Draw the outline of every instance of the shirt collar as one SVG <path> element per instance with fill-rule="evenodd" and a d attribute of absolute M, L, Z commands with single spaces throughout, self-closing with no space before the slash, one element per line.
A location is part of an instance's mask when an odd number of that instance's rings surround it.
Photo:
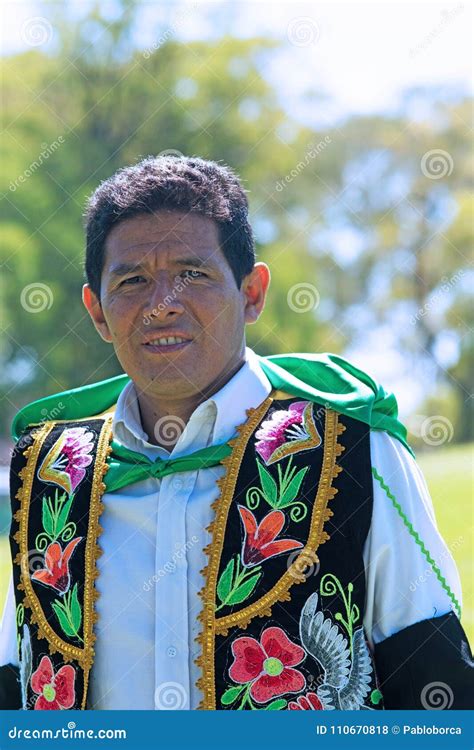
<path fill-rule="evenodd" d="M 192 414 L 180 439 L 185 439 L 185 432 L 198 426 L 200 422 L 210 421 L 212 434 L 210 444 L 219 444 L 232 438 L 238 425 L 247 421 L 246 410 L 259 406 L 269 394 L 272 388 L 270 382 L 264 373 L 254 352 L 247 346 L 244 363 L 237 373 L 216 393 L 197 407 Z M 142 425 L 136 390 L 132 380 L 122 391 L 117 401 L 113 422 L 113 433 L 122 444 L 137 450 L 143 448 L 169 452 L 150 443 Z"/>

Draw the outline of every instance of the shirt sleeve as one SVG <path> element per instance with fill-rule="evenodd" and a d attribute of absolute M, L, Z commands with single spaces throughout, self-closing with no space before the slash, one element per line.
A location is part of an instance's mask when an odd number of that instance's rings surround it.
<path fill-rule="evenodd" d="M 10 581 L 0 626 L 0 667 L 9 664 L 19 667 L 17 640 L 16 617 L 16 612 L 13 582 L 13 575 L 10 575 Z"/>
<path fill-rule="evenodd" d="M 439 570 L 437 574 L 380 482 L 373 476 L 373 509 L 371 525 L 364 547 L 363 555 L 366 574 L 366 604 L 364 618 L 364 626 L 370 648 L 410 625 L 451 612 L 455 607 L 453 596 L 462 607 L 460 578 L 453 558 L 437 527 L 433 506 L 423 474 L 408 450 L 396 439 L 381 431 L 371 431 L 370 443 L 372 467 L 382 479 L 421 541 Z"/>

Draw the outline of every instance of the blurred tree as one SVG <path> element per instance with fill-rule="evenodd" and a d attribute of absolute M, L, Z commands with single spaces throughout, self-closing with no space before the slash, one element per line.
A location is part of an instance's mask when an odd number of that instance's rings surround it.
<path fill-rule="evenodd" d="M 435 92 L 423 92 L 434 115 L 421 123 L 404 113 L 397 117 L 352 118 L 321 133 L 304 126 L 281 107 L 275 91 L 265 77 L 265 65 L 278 50 L 276 43 L 264 38 L 241 40 L 227 36 L 211 42 L 178 42 L 171 17 L 164 20 L 149 48 L 139 50 L 134 32 L 138 5 L 133 0 L 121 0 L 112 19 L 98 5 L 79 23 L 61 4 L 53 23 L 58 41 L 52 55 L 33 50 L 3 60 L 4 135 L 0 145 L 4 164 L 2 190 L 4 197 L 1 288 L 2 296 L 2 420 L 5 434 L 15 410 L 31 399 L 109 377 L 121 371 L 112 349 L 99 339 L 80 300 L 84 246 L 81 216 L 87 196 L 118 168 L 169 149 L 229 163 L 242 178 L 249 195 L 259 257 L 271 264 L 272 287 L 266 311 L 257 325 L 249 328 L 249 343 L 265 354 L 287 351 L 342 351 L 364 340 L 368 330 L 388 330 L 418 379 L 428 377 L 456 401 L 451 413 L 459 415 L 454 439 L 467 439 L 469 429 L 465 404 L 472 344 L 469 339 L 468 260 L 473 238 L 468 199 L 469 149 L 466 125 L 469 102 L 439 106 Z M 436 149 L 448 154 L 446 175 L 429 175 L 428 151 Z"/>

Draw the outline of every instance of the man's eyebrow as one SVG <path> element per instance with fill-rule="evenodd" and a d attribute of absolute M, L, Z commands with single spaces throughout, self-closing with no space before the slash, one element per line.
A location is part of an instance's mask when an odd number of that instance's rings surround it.
<path fill-rule="evenodd" d="M 142 263 L 132 264 L 122 262 L 115 265 L 110 269 L 110 275 L 114 277 L 120 277 L 127 274 L 145 270 L 146 266 Z M 172 260 L 172 264 L 180 266 L 211 267 L 212 263 L 198 256 L 189 256 Z"/>

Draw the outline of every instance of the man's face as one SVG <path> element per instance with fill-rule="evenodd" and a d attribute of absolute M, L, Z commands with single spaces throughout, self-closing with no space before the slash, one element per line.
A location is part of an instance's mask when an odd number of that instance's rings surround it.
<path fill-rule="evenodd" d="M 122 221 L 112 230 L 106 240 L 100 303 L 87 284 L 84 288 L 83 299 L 98 331 L 105 341 L 113 343 L 116 354 L 124 370 L 139 388 L 151 398 L 185 398 L 207 393 L 215 385 L 220 388 L 243 362 L 245 346 L 244 325 L 257 319 L 262 309 L 269 280 L 268 268 L 259 262 L 238 289 L 233 273 L 219 246 L 218 229 L 214 221 L 198 214 L 173 211 L 159 211 L 152 215 L 146 214 Z"/>

